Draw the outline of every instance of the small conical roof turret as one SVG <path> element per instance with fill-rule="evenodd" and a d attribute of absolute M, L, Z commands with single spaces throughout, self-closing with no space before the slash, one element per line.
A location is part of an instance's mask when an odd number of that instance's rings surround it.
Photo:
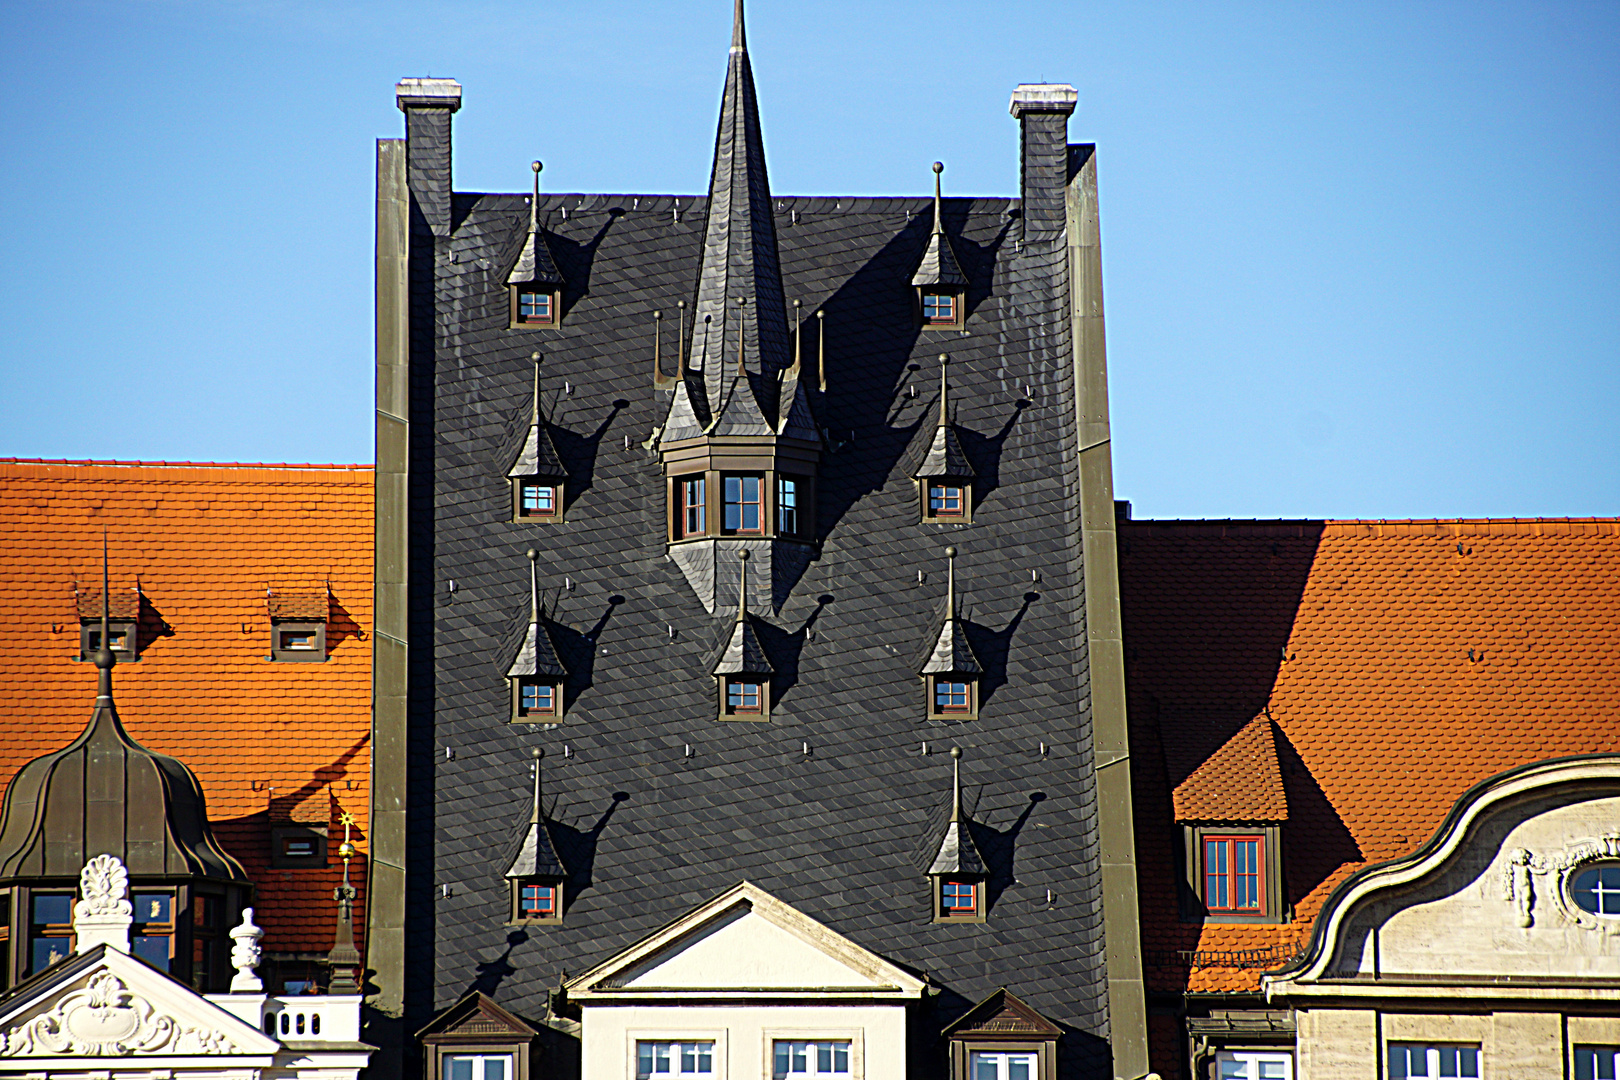
<path fill-rule="evenodd" d="M 932 230 L 929 241 L 911 284 L 918 287 L 939 286 L 955 289 L 967 286 L 967 279 L 960 267 L 948 238 L 944 233 L 942 217 L 941 177 L 944 167 L 942 162 L 936 161 L 933 166 L 935 177 L 935 188 Z"/>
<path fill-rule="evenodd" d="M 969 819 L 962 809 L 960 770 L 961 749 L 953 747 L 951 753 L 953 772 L 953 784 L 950 816 L 927 872 L 930 875 L 950 874 L 983 875 L 987 873 L 986 863 L 973 838 Z"/>
<path fill-rule="evenodd" d="M 533 877 L 561 879 L 567 877 L 567 871 L 557 851 L 544 816 L 541 795 L 541 768 L 544 752 L 541 748 L 536 747 L 531 750 L 533 775 L 533 799 L 528 823 L 521 833 L 504 875 L 507 880 Z"/>
<path fill-rule="evenodd" d="M 538 223 L 539 181 L 543 163 L 536 161 L 531 164 L 534 175 L 534 187 L 530 208 L 528 232 L 523 246 L 505 282 L 509 286 L 528 284 L 542 284 L 559 287 L 565 283 L 556 266 L 548 245 Z"/>

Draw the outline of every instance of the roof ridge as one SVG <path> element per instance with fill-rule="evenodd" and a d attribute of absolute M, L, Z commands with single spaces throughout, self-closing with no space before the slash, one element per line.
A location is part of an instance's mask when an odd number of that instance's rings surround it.
<path fill-rule="evenodd" d="M 374 463 L 295 463 L 141 460 L 99 459 L 59 459 L 0 457 L 0 465 L 20 464 L 24 465 L 128 467 L 213 468 L 235 468 L 283 471 L 297 469 L 351 471 L 375 471 Z"/>
<path fill-rule="evenodd" d="M 1371 537 L 1393 535 L 1460 536 L 1521 533 L 1525 535 L 1620 535 L 1620 517 L 1567 517 L 1384 519 L 1169 519 L 1135 518 L 1117 523 L 1120 529 L 1142 528 L 1157 531 L 1181 530 L 1203 532 L 1215 529 L 1231 530 L 1239 534 L 1259 535 L 1298 534 L 1305 530 L 1315 530 L 1322 536 L 1362 535 Z"/>

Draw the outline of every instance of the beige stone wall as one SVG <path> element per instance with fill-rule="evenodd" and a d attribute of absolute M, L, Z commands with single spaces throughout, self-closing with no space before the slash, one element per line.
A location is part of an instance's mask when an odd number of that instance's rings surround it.
<path fill-rule="evenodd" d="M 1458 1043 L 1480 1047 L 1482 1080 L 1562 1080 L 1572 1073 L 1572 1051 L 1575 1044 L 1620 1045 L 1620 1017 L 1567 1016 L 1561 1011 L 1482 1011 L 1470 1013 L 1412 1013 L 1349 1008 L 1314 1007 L 1297 1011 L 1297 1080 L 1382 1080 L 1389 1042 Z"/>
<path fill-rule="evenodd" d="M 1377 1016 L 1373 1010 L 1343 1009 L 1302 1009 L 1297 1014 L 1297 1044 L 1296 1063 L 1298 1080 L 1378 1080 L 1381 1074 Z"/>

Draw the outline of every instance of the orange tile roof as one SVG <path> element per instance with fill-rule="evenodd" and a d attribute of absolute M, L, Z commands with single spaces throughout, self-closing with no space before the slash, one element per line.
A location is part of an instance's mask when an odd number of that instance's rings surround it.
<path fill-rule="evenodd" d="M 1620 519 L 1476 521 L 1120 522 L 1120 560 L 1144 945 L 1150 989 L 1215 993 L 1256 990 L 1260 972 L 1276 967 L 1308 938 L 1312 921 L 1334 886 L 1363 865 L 1409 854 L 1433 834 L 1457 798 L 1472 784 L 1517 765 L 1558 756 L 1620 750 Z M 1177 919 L 1175 846 L 1181 843 L 1175 819 L 1188 800 L 1214 797 L 1203 776 L 1242 777 L 1226 760 L 1249 760 L 1246 738 L 1213 741 L 1213 759 L 1189 767 L 1172 747 L 1190 741 L 1208 745 L 1210 730 L 1249 732 L 1257 715 L 1270 715 L 1289 820 L 1283 831 L 1283 871 L 1294 919 L 1282 925 L 1191 924 Z M 1230 797 L 1256 800 L 1253 817 L 1262 818 L 1273 796 L 1243 778 Z"/>
<path fill-rule="evenodd" d="M 25 763 L 72 741 L 90 718 L 95 691 L 95 670 L 76 660 L 83 589 L 100 594 L 102 529 L 107 531 L 114 598 L 138 585 L 144 595 L 139 662 L 119 665 L 113 674 L 119 711 L 130 733 L 148 748 L 180 758 L 198 775 L 217 837 L 246 867 L 256 886 L 256 919 L 266 930 L 266 952 L 324 952 L 332 946 L 340 870 L 270 870 L 269 823 L 273 805 L 280 819 L 331 821 L 339 840 L 338 813 L 353 813 L 361 855 L 350 872 L 363 895 L 370 765 L 369 714 L 372 602 L 373 474 L 369 466 L 258 466 L 84 462 L 30 462 L 0 459 L 0 749 L 0 787 Z M 266 589 L 323 590 L 331 582 L 327 663 L 268 663 L 270 623 Z"/>
<path fill-rule="evenodd" d="M 1179 737 L 1164 744 L 1165 764 L 1173 787 L 1172 802 L 1175 820 L 1183 822 L 1282 822 L 1287 820 L 1287 800 L 1276 753 L 1275 734 L 1271 720 L 1262 713 L 1224 739 L 1221 725 L 1196 717 L 1178 717 L 1172 725 Z"/>

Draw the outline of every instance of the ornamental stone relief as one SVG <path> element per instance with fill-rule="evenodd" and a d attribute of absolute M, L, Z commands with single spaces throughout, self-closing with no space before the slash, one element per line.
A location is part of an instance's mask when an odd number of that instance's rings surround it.
<path fill-rule="evenodd" d="M 1579 927 L 1613 936 L 1620 936 L 1620 917 L 1606 917 L 1587 910 L 1576 901 L 1572 887 L 1577 874 L 1593 863 L 1620 860 L 1620 833 L 1584 840 L 1553 853 L 1538 855 L 1523 847 L 1508 852 L 1501 876 L 1501 899 L 1514 905 L 1517 925 L 1525 929 L 1534 926 L 1537 894 L 1535 877 L 1546 877 L 1552 880 L 1551 896 L 1555 909 L 1562 919 Z"/>
<path fill-rule="evenodd" d="M 133 993 L 113 973 L 103 970 L 94 975 L 86 986 L 63 997 L 54 1009 L 0 1035 L 0 1054 L 17 1057 L 64 1055 L 97 1056 L 164 1053 L 192 1055 L 241 1053 L 241 1049 L 221 1033 L 184 1024 L 169 1016 L 157 1013 L 149 1002 Z"/>

